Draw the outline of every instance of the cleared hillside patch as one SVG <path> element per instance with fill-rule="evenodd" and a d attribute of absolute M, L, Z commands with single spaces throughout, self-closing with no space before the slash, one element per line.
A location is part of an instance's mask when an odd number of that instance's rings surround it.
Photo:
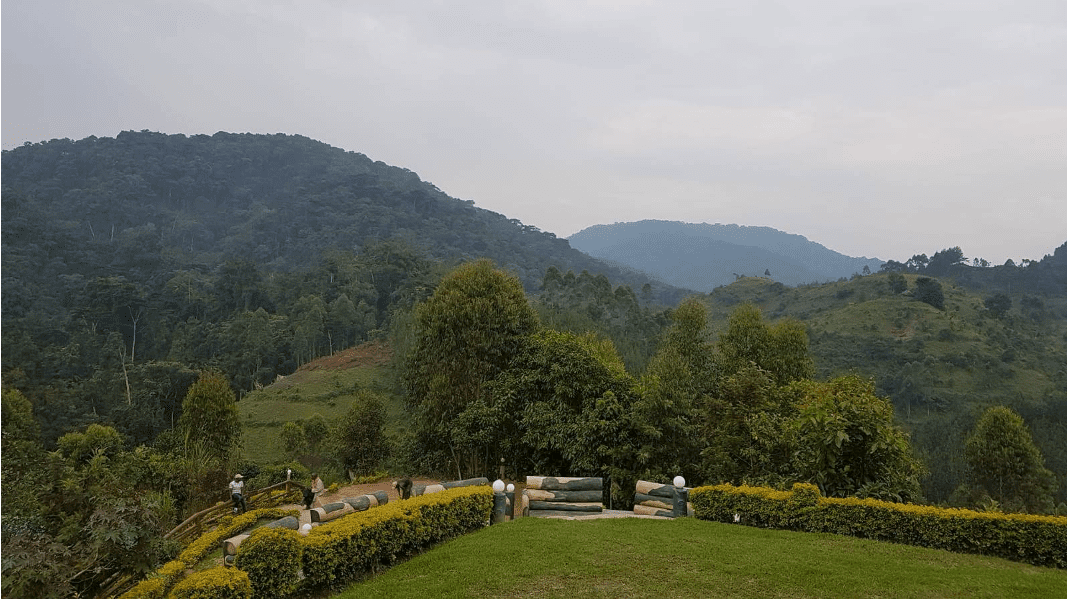
<path fill-rule="evenodd" d="M 997 559 L 831 535 L 777 531 L 687 519 L 668 521 L 625 519 L 580 521 L 522 518 L 453 540 L 369 580 L 348 588 L 339 597 L 503 597 L 507 598 L 692 597 L 1061 597 L 1065 596 L 1065 572 Z"/>

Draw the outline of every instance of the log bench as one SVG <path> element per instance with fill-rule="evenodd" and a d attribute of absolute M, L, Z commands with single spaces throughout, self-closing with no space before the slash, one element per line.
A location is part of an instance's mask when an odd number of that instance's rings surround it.
<path fill-rule="evenodd" d="M 676 490 L 674 485 L 638 480 L 636 484 L 636 489 L 633 512 L 637 514 L 670 517 L 676 517 L 673 504 Z M 692 503 L 686 502 L 687 516 L 693 516 Z M 685 494 L 689 489 L 683 488 Z"/>
<path fill-rule="evenodd" d="M 598 477 L 555 477 L 527 476 L 521 503 L 521 512 L 522 516 L 541 517 L 577 515 L 603 512 L 603 479 Z"/>

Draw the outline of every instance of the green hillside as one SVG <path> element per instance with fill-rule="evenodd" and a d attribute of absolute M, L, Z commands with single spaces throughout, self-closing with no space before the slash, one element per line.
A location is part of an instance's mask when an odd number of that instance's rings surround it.
<path fill-rule="evenodd" d="M 994 405 L 1008 405 L 1025 418 L 1045 456 L 1047 467 L 1057 474 L 1060 497 L 1065 495 L 1065 316 L 1063 303 L 1045 302 L 1023 294 L 1012 295 L 1012 308 L 1000 319 L 984 306 L 984 296 L 942 279 L 946 308 L 939 310 L 910 296 L 891 292 L 887 273 L 826 284 L 790 288 L 763 278 L 744 278 L 701 297 L 708 308 L 713 331 L 723 328 L 730 313 L 739 303 L 751 302 L 759 306 L 768 319 L 796 318 L 806 325 L 819 379 L 852 372 L 874 378 L 879 392 L 894 402 L 896 417 L 913 435 L 913 442 L 933 469 L 924 489 L 930 500 L 945 500 L 959 482 L 963 467 L 963 439 L 983 408 Z M 917 275 L 905 274 L 908 290 L 916 290 Z"/>

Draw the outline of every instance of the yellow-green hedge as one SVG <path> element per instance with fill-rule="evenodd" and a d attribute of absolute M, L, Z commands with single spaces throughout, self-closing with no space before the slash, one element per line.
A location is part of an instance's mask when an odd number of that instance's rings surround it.
<path fill-rule="evenodd" d="M 277 598 L 286 597 L 296 590 L 298 582 L 298 572 L 301 568 L 302 548 L 302 537 L 298 532 L 290 529 L 261 527 L 253 532 L 238 548 L 235 564 L 236 568 L 247 573 L 252 585 L 254 595 L 258 598 Z"/>
<path fill-rule="evenodd" d="M 375 565 L 386 565 L 419 549 L 487 525 L 491 516 L 493 497 L 490 486 L 456 488 L 384 505 L 364 512 L 354 513 L 312 529 L 304 539 L 303 570 L 307 584 L 312 586 L 331 585 L 355 579 L 371 570 Z"/>
<path fill-rule="evenodd" d="M 692 489 L 690 495 L 697 518 L 730 523 L 735 522 L 763 527 L 815 532 L 826 532 L 960 552 L 990 555 L 1041 566 L 1065 568 L 1067 520 L 1063 517 L 1017 514 L 984 513 L 963 509 L 951 509 L 854 498 L 821 498 L 816 487 L 810 484 L 795 484 L 791 493 L 765 488 L 722 484 Z"/>
<path fill-rule="evenodd" d="M 228 515 L 221 518 L 215 529 L 202 535 L 187 546 L 176 559 L 163 565 L 158 571 L 136 585 L 120 598 L 162 598 L 184 572 L 198 563 L 212 550 L 218 547 L 222 541 L 247 529 L 263 518 L 280 518 L 288 516 L 299 516 L 299 510 L 285 510 L 277 508 L 269 508 L 250 511 L 236 516 Z"/>
<path fill-rule="evenodd" d="M 249 576 L 245 572 L 235 569 L 219 566 L 195 573 L 175 585 L 172 591 L 172 598 L 252 598 L 252 588 Z"/>

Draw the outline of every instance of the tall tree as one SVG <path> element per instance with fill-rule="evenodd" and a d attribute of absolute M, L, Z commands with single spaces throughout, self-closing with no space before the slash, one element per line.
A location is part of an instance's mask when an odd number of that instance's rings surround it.
<path fill-rule="evenodd" d="M 204 445 L 209 452 L 221 457 L 226 455 L 239 443 L 240 429 L 240 417 L 235 400 L 235 395 L 227 379 L 219 373 L 206 372 L 190 388 L 183 401 L 179 425 L 186 447 L 198 443 Z"/>
<path fill-rule="evenodd" d="M 727 330 L 720 335 L 717 345 L 725 375 L 737 372 L 751 363 L 769 373 L 777 385 L 784 385 L 792 381 L 810 378 L 814 373 L 814 366 L 808 347 L 808 338 L 803 324 L 792 320 L 785 320 L 773 326 L 764 322 L 760 310 L 751 304 L 746 304 L 733 312 L 729 318 Z"/>
<path fill-rule="evenodd" d="M 416 307 L 417 332 L 415 344 L 405 368 L 407 400 L 414 412 L 420 452 L 437 454 L 453 464 L 459 475 L 488 473 L 488 465 L 475 453 L 459 454 L 456 440 L 450 432 L 450 424 L 460 414 L 479 403 L 486 404 L 485 386 L 507 367 L 512 358 L 522 350 L 526 339 L 538 326 L 536 313 L 530 306 L 518 279 L 494 268 L 489 260 L 481 260 L 462 265 L 443 278 L 431 297 Z"/>
<path fill-rule="evenodd" d="M 1034 443 L 1030 431 L 1020 416 L 1007 407 L 1000 406 L 988 409 L 980 418 L 975 427 L 965 441 L 965 456 L 968 466 L 966 480 L 975 492 L 987 494 L 1005 509 L 1042 513 L 1051 511 L 1053 507 L 1053 475 L 1045 466 L 1041 452 Z"/>

